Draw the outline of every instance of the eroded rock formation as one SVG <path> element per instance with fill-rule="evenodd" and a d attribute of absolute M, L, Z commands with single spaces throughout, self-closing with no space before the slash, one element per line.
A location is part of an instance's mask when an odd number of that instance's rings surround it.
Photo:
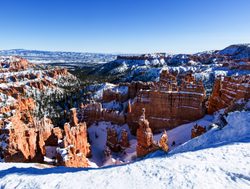
<path fill-rule="evenodd" d="M 149 121 L 145 118 L 146 114 L 145 113 L 145 109 L 142 109 L 142 114 L 139 119 L 138 124 L 139 122 L 139 126 L 136 133 L 137 139 L 137 144 L 136 149 L 137 155 L 138 157 L 142 157 L 157 150 L 161 150 L 160 149 L 166 152 L 169 150 L 168 145 L 168 139 L 167 132 L 165 131 L 163 132 L 159 141 L 158 142 L 154 141 L 152 131 L 149 125 Z"/>
<path fill-rule="evenodd" d="M 31 124 L 33 123 L 26 124 L 22 121 L 22 117 L 21 113 L 17 111 L 14 116 L 8 119 L 4 120 L 3 125 L 2 125 L 0 130 L 1 138 L 0 138 L 2 154 L 2 158 L 7 162 L 43 162 L 43 154 L 44 156 L 43 146 L 39 144 L 45 143 L 44 142 L 44 141 L 40 143 L 43 134 L 39 132 L 38 128 L 33 125 Z"/>
<path fill-rule="evenodd" d="M 88 167 L 89 165 L 87 157 L 91 156 L 90 155 L 90 145 L 87 140 L 87 127 L 85 123 L 80 123 L 74 126 L 72 126 L 68 123 L 67 122 L 64 126 L 65 136 L 63 139 L 61 148 L 57 148 L 57 158 L 58 162 L 57 163 L 58 165 L 62 165 L 70 167 Z"/>
<path fill-rule="evenodd" d="M 11 71 L 18 71 L 28 69 L 26 68 L 34 66 L 27 61 L 27 60 L 17 56 L 12 56 L 14 57 L 10 57 L 10 60 L 4 62 L 0 62 L 0 69 L 2 68 L 3 70 L 0 70 L 0 71 L 4 71 L 4 69 L 8 68 Z"/>
<path fill-rule="evenodd" d="M 193 76 L 189 74 L 182 76 L 182 80 L 179 86 L 175 75 L 171 74 L 166 70 L 163 70 L 160 76 L 159 82 L 133 82 L 124 86 L 128 86 L 126 104 L 122 103 L 125 99 L 121 99 L 118 91 L 126 91 L 121 89 L 122 86 L 120 85 L 108 90 L 104 90 L 103 97 L 103 105 L 99 102 L 93 102 L 89 104 L 82 105 L 78 113 L 79 120 L 86 121 L 89 126 L 96 121 L 109 121 L 116 124 L 128 124 L 133 134 L 135 134 L 138 126 L 138 121 L 142 107 L 146 109 L 146 115 L 151 125 L 152 132 L 158 132 L 164 129 L 171 129 L 181 124 L 191 122 L 204 116 L 206 107 L 205 106 L 205 102 L 206 96 L 202 81 L 196 81 Z M 120 104 L 121 109 L 117 108 L 117 109 L 110 107 L 114 101 L 115 105 Z M 104 106 L 106 102 L 111 104 Z M 103 108 L 103 106 L 109 108 Z"/>
<path fill-rule="evenodd" d="M 131 99 L 135 98 L 139 91 L 142 90 L 148 90 L 154 86 L 154 83 L 152 82 L 147 82 L 135 81 L 131 83 L 128 88 L 128 97 Z"/>
<path fill-rule="evenodd" d="M 110 110 L 106 109 L 103 108 L 101 103 L 97 102 L 92 102 L 89 104 L 81 105 L 81 106 L 77 114 L 78 117 L 81 122 L 85 122 L 89 125 L 97 121 L 109 121 L 115 124 L 124 124 L 126 123 L 126 119 L 124 114 L 114 110 Z"/>
<path fill-rule="evenodd" d="M 163 132 L 159 141 L 158 144 L 161 149 L 166 152 L 169 150 L 168 143 L 168 138 L 166 130 L 163 131 L 165 132 Z"/>
<path fill-rule="evenodd" d="M 60 79 L 65 76 L 71 78 L 66 69 L 42 70 L 33 69 L 35 66 L 31 64 L 26 60 L 18 57 L 7 58 L 2 62 L 0 62 L 0 80 L 1 84 L 0 89 L 0 159 L 2 159 L 6 162 L 28 162 L 51 163 L 61 165 L 77 167 L 85 167 L 89 165 L 87 158 L 90 154 L 90 147 L 87 141 L 87 129 L 85 123 L 78 123 L 77 114 L 75 109 L 71 109 L 70 123 L 66 124 L 63 130 L 58 127 L 54 127 L 51 120 L 45 117 L 39 120 L 34 113 L 36 109 L 36 101 L 33 97 L 35 92 L 36 93 L 44 92 L 45 89 L 50 89 L 50 94 L 57 81 L 54 79 Z M 58 153 L 62 151 L 66 153 Z"/>
<path fill-rule="evenodd" d="M 250 76 L 248 75 L 244 75 L 244 76 L 224 77 L 220 77 L 216 79 L 214 85 L 212 94 L 209 99 L 208 105 L 208 109 L 207 110 L 209 114 L 211 114 L 220 109 L 228 107 L 240 99 L 249 99 L 250 97 Z"/>
<path fill-rule="evenodd" d="M 115 152 L 119 152 L 121 149 L 118 138 L 118 134 L 115 128 L 107 128 L 107 137 L 106 146 L 109 147 L 110 150 Z"/>
<path fill-rule="evenodd" d="M 163 129 L 171 129 L 181 124 L 190 122 L 198 119 L 205 115 L 205 106 L 204 104 L 206 95 L 205 94 L 205 90 L 201 82 L 195 80 L 191 75 L 182 80 L 180 87 L 177 84 L 176 78 L 167 71 L 163 71 L 160 77 L 160 81 L 156 83 L 154 87 L 148 90 L 140 90 L 135 99 L 131 103 L 128 114 L 127 121 L 133 133 L 138 126 L 138 121 L 137 121 L 140 116 L 140 110 L 145 107 L 146 111 L 146 116 L 150 123 L 152 129 L 154 133 Z"/>
<path fill-rule="evenodd" d="M 121 136 L 120 145 L 122 150 L 123 150 L 129 147 L 130 145 L 129 141 L 128 132 L 127 131 L 123 129 L 121 132 Z"/>
<path fill-rule="evenodd" d="M 140 118 L 139 121 L 139 128 L 138 128 L 136 133 L 137 139 L 137 145 L 136 149 L 137 155 L 138 157 L 142 157 L 146 155 L 159 149 L 158 145 L 157 144 L 153 139 L 153 134 L 151 128 L 149 127 L 149 123 L 147 119 L 145 117 L 145 109 L 143 109 L 143 113 Z"/>
<path fill-rule="evenodd" d="M 116 101 L 121 102 L 125 102 L 128 98 L 128 87 L 126 85 L 122 85 L 120 86 L 115 87 L 112 89 L 108 89 L 103 91 L 102 101 L 105 102 Z"/>
<path fill-rule="evenodd" d="M 198 125 L 197 124 L 192 128 L 191 133 L 191 138 L 194 138 L 203 134 L 206 132 L 206 128 Z"/>
<path fill-rule="evenodd" d="M 107 138 L 106 145 L 111 151 L 115 152 L 119 152 L 123 151 L 130 146 L 129 142 L 128 133 L 127 131 L 123 129 L 119 134 L 115 128 L 107 128 Z"/>

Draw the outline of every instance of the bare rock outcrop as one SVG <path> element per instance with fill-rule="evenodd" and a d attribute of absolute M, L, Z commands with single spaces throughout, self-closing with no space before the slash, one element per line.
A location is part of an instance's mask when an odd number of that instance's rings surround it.
<path fill-rule="evenodd" d="M 131 83 L 130 84 L 128 87 L 128 98 L 132 99 L 136 97 L 136 96 L 140 90 L 148 90 L 154 86 L 154 83 L 152 82 L 147 82 L 135 81 Z"/>
<path fill-rule="evenodd" d="M 129 147 L 130 145 L 129 140 L 128 133 L 124 128 L 121 132 L 121 136 L 120 145 L 122 150 L 123 150 Z"/>
<path fill-rule="evenodd" d="M 163 132 L 159 141 L 158 144 L 161 149 L 166 152 L 169 150 L 168 143 L 168 138 L 166 130 L 163 131 L 165 132 Z"/>
<path fill-rule="evenodd" d="M 183 76 L 180 86 L 178 85 L 176 76 L 168 72 L 168 70 L 163 70 L 160 76 L 159 82 L 134 82 L 127 84 L 128 88 L 127 101 L 126 106 L 122 106 L 123 110 L 116 110 L 103 108 L 102 104 L 98 102 L 91 102 L 90 104 L 82 105 L 78 113 L 78 117 L 80 121 L 85 121 L 89 126 L 96 121 L 109 121 L 113 123 L 121 125 L 127 123 L 129 126 L 134 135 L 139 125 L 138 121 L 142 107 L 146 109 L 146 114 L 147 118 L 151 124 L 151 128 L 154 133 L 166 129 L 171 129 L 181 124 L 191 122 L 205 116 L 205 102 L 206 96 L 204 87 L 202 81 L 196 81 L 194 77 L 190 74 Z M 120 100 L 118 93 L 110 89 L 103 92 L 103 102 L 115 100 L 118 103 Z M 117 88 L 121 87 L 120 85 L 115 87 Z"/>
<path fill-rule="evenodd" d="M 211 114 L 220 109 L 228 107 L 232 105 L 236 101 L 240 99 L 246 99 L 244 100 L 250 99 L 250 77 L 249 75 L 245 75 L 243 76 L 223 77 L 221 77 L 217 78 L 214 84 L 212 95 L 210 97 L 208 103 L 208 107 L 207 111 L 210 115 Z"/>
<path fill-rule="evenodd" d="M 73 108 L 72 110 L 71 108 L 70 119 L 70 123 L 65 123 L 64 128 L 64 133 L 62 141 L 59 143 L 59 147 L 57 149 L 57 164 L 59 165 L 63 165 L 69 167 L 88 167 L 89 165 L 87 157 L 91 156 L 90 145 L 88 142 L 87 132 L 87 128 L 86 123 L 78 122 L 77 113 L 75 108 Z M 57 133 L 55 130 L 55 134 Z"/>
<path fill-rule="evenodd" d="M 191 132 L 191 138 L 194 138 L 199 136 L 205 133 L 206 132 L 206 128 L 196 124 L 192 129 Z"/>
<path fill-rule="evenodd" d="M 1 140 L 0 138 L 1 144 L 6 144 L 1 146 L 3 152 L 2 154 L 2 158 L 7 162 L 43 162 L 43 159 L 42 150 L 39 145 L 39 135 L 35 127 L 31 128 L 21 120 L 22 117 L 20 112 L 16 112 L 16 114 L 10 118 L 5 120 L 0 131 L 0 133 L 2 136 Z"/>
<path fill-rule="evenodd" d="M 67 69 L 63 68 L 61 69 L 57 68 L 59 69 L 55 69 L 48 72 L 48 75 L 53 78 L 56 79 L 60 76 L 66 76 L 68 73 Z"/>
<path fill-rule="evenodd" d="M 129 140 L 128 133 L 125 129 L 121 130 L 121 131 L 119 134 L 115 128 L 107 128 L 107 138 L 106 145 L 108 148 L 109 149 L 114 152 L 119 152 L 123 151 L 130 146 Z"/>
<path fill-rule="evenodd" d="M 71 126 L 68 122 L 64 125 L 64 129 L 65 135 L 62 142 L 62 147 L 57 149 L 58 152 L 57 157 L 58 165 L 62 165 L 70 167 L 88 167 L 89 165 L 87 158 L 88 157 L 90 156 L 90 145 L 87 140 L 87 127 L 85 123 L 80 123 L 75 126 Z"/>
<path fill-rule="evenodd" d="M 109 147 L 110 150 L 115 152 L 119 152 L 121 149 L 118 138 L 118 134 L 115 128 L 107 128 L 107 137 L 106 146 Z"/>
<path fill-rule="evenodd" d="M 78 121 L 76 108 L 72 108 L 70 111 L 70 125 L 74 126 L 78 125 Z"/>
<path fill-rule="evenodd" d="M 89 125 L 97 121 L 101 120 L 102 116 L 102 110 L 103 112 L 102 104 L 97 102 L 92 102 L 88 104 L 81 104 L 81 106 L 79 110 L 77 115 L 80 122 L 86 122 L 88 126 Z"/>
<path fill-rule="evenodd" d="M 159 149 L 159 147 L 155 141 L 153 139 L 153 134 L 151 128 L 149 127 L 149 123 L 147 119 L 145 117 L 145 109 L 143 109 L 143 113 L 140 118 L 139 121 L 139 128 L 138 128 L 136 133 L 137 139 L 137 144 L 136 149 L 137 155 L 138 157 L 142 157 L 146 155 Z"/>
<path fill-rule="evenodd" d="M 101 103 L 97 102 L 92 102 L 89 104 L 82 105 L 84 104 L 82 104 L 78 112 L 77 111 L 77 116 L 79 120 L 79 121 L 88 123 L 87 124 L 87 125 L 91 125 L 93 123 L 97 121 L 109 121 L 115 124 L 117 124 L 121 125 L 126 123 L 125 115 L 124 114 L 114 110 L 110 110 L 106 109 L 103 108 Z"/>
<path fill-rule="evenodd" d="M 103 91 L 102 101 L 105 102 L 115 101 L 120 102 L 126 102 L 124 101 L 128 100 L 128 88 L 127 84 L 123 84 L 125 85 L 119 85 L 111 89 L 108 89 Z"/>
<path fill-rule="evenodd" d="M 190 122 L 198 119 L 204 116 L 205 112 L 205 100 L 206 94 L 202 82 L 193 80 L 195 79 L 189 76 L 182 80 L 181 86 L 178 86 L 175 76 L 172 75 L 166 71 L 161 73 L 160 80 L 154 87 L 148 90 L 140 90 L 135 98 L 129 105 L 128 111 L 127 122 L 134 134 L 138 126 L 138 121 L 137 121 L 140 116 L 140 112 L 142 108 L 146 108 L 146 116 L 151 124 L 151 129 L 155 132 L 161 131 L 163 129 L 171 129 L 181 124 Z"/>
<path fill-rule="evenodd" d="M 153 134 L 148 121 L 145 117 L 145 110 L 144 108 L 141 117 L 140 115 L 139 122 L 139 127 L 136 132 L 137 142 L 136 150 L 137 154 L 138 157 L 142 157 L 157 150 L 162 150 L 166 152 L 169 150 L 168 143 L 168 138 L 167 133 L 164 129 L 164 131 L 161 136 L 160 140 L 156 142 L 153 138 Z"/>

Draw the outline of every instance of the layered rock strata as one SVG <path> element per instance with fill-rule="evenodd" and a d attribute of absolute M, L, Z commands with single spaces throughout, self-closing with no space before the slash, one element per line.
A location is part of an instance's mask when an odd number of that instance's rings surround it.
<path fill-rule="evenodd" d="M 244 100 L 250 99 L 250 77 L 249 75 L 245 75 L 243 76 L 223 77 L 218 77 L 215 81 L 212 94 L 209 99 L 207 113 L 211 114 L 220 109 L 228 107 L 235 103 L 235 101 L 239 100 L 240 99 L 246 99 Z"/>
<path fill-rule="evenodd" d="M 115 124 L 117 124 L 121 125 L 126 123 L 126 118 L 124 114 L 120 112 L 115 110 L 111 110 L 103 108 L 101 103 L 97 102 L 93 102 L 91 103 L 83 105 L 83 103 L 77 113 L 78 118 L 81 122 L 85 122 L 89 125 L 90 125 L 95 122 L 102 121 L 109 121 Z"/>
<path fill-rule="evenodd" d="M 177 82 L 175 77 L 167 72 L 168 71 L 163 71 L 160 77 L 160 81 L 155 84 L 154 88 L 147 90 L 140 90 L 135 98 L 129 106 L 128 111 L 127 123 L 128 123 L 133 133 L 138 126 L 138 121 L 137 121 L 140 116 L 140 110 L 144 108 L 146 109 L 146 116 L 149 121 L 151 125 L 151 129 L 155 132 L 161 131 L 163 129 L 171 129 L 181 124 L 190 122 L 198 119 L 204 116 L 205 112 L 205 100 L 206 96 L 204 88 L 201 81 L 197 81 L 191 76 L 187 77 L 183 79 L 180 86 L 177 85 Z"/>

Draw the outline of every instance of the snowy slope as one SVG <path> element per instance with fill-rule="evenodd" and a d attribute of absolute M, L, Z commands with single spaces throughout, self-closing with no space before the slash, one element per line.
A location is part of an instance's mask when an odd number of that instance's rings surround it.
<path fill-rule="evenodd" d="M 225 55 L 233 57 L 235 59 L 243 59 L 250 58 L 250 44 L 240 44 L 236 45 L 232 45 L 218 52 L 221 55 Z"/>
<path fill-rule="evenodd" d="M 131 135 L 127 124 L 120 126 L 112 124 L 109 122 L 102 122 L 104 121 L 91 125 L 88 130 L 91 147 L 93 157 L 89 160 L 93 163 L 94 167 L 99 166 L 99 167 L 116 164 L 118 163 L 114 160 L 118 159 L 119 163 L 128 163 L 136 161 L 136 149 L 137 141 L 135 136 Z M 181 125 L 176 128 L 167 131 L 169 147 L 171 151 L 176 148 L 180 145 L 190 140 L 191 138 L 191 130 L 194 126 L 196 124 L 206 127 L 212 124 L 214 117 L 209 115 L 205 115 L 202 119 L 186 124 Z M 129 138 L 130 147 L 125 150 L 125 153 L 112 153 L 112 161 L 107 161 L 104 159 L 104 155 L 103 151 L 105 150 L 107 138 L 107 134 L 106 129 L 110 127 L 115 128 L 117 133 L 121 133 L 122 128 L 123 129 L 127 130 Z M 154 134 L 154 140 L 158 142 L 162 134 Z M 175 145 L 170 145 L 174 142 L 175 140 Z"/>
<path fill-rule="evenodd" d="M 100 189 L 105 188 L 188 188 L 250 188 L 250 143 L 234 143 L 229 145 L 214 148 L 210 148 L 198 151 L 162 157 L 157 157 L 140 161 L 129 165 L 98 169 L 79 169 L 60 167 L 41 169 L 36 164 L 24 164 L 10 163 L 0 164 L 1 171 L 0 174 L 0 188 L 12 189 L 13 188 L 82 188 L 86 189 L 91 188 L 96 188 Z"/>
<path fill-rule="evenodd" d="M 169 154 L 165 154 L 159 151 L 150 155 L 146 158 L 137 162 L 119 166 L 105 167 L 97 169 L 91 168 L 67 168 L 63 167 L 45 168 L 39 164 L 11 163 L 0 163 L 0 188 L 95 188 L 167 188 L 250 188 L 250 129 L 249 125 L 250 121 L 250 111 L 245 112 L 234 112 L 229 114 L 226 119 L 230 123 L 220 130 L 215 128 L 201 136 L 191 140 L 178 147 Z M 192 145 L 194 148 L 190 149 Z"/>
<path fill-rule="evenodd" d="M 196 138 L 178 147 L 169 153 L 176 153 L 183 152 L 200 149 L 203 148 L 225 144 L 229 142 L 246 141 L 250 140 L 250 112 L 248 111 L 239 112 L 235 111 L 237 112 L 229 113 L 229 114 L 226 118 L 228 125 L 222 129 L 218 128 L 213 128 L 206 133 L 206 134 Z"/>

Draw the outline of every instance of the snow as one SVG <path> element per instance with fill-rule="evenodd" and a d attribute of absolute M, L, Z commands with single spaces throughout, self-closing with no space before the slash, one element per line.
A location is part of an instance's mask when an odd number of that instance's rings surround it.
<path fill-rule="evenodd" d="M 223 128 L 224 129 L 217 128 L 213 128 L 207 132 L 207 133 L 188 142 L 183 145 L 178 147 L 171 152 L 170 153 L 184 152 L 208 147 L 212 145 L 216 145 L 224 143 L 231 142 L 243 141 L 246 139 L 250 139 L 250 112 L 248 111 L 239 112 L 235 111 L 237 112 L 229 113 L 229 114 L 226 118 L 228 125 Z"/>
<path fill-rule="evenodd" d="M 1 134 L 0 137 L 1 141 L 0 139 L 0 148 L 3 149 L 7 149 L 5 148 L 9 145 L 4 141 L 2 139 L 6 137 L 5 135 Z M 0 159 L 1 161 L 1 157 Z"/>
<path fill-rule="evenodd" d="M 44 158 L 44 161 L 47 162 L 54 162 L 56 157 L 57 147 L 53 146 L 45 146 L 45 150 L 46 154 Z"/>
<path fill-rule="evenodd" d="M 3 55 L 2 57 L 0 56 L 0 60 L 14 55 L 20 56 L 28 60 L 33 63 L 37 64 L 41 64 L 41 63 L 45 64 L 60 63 L 65 64 L 65 65 L 69 63 L 73 65 L 74 66 L 81 66 L 88 63 L 105 63 L 114 60 L 116 57 L 116 55 L 112 54 L 95 53 L 91 53 L 69 52 L 64 52 L 56 51 L 58 52 L 48 51 L 27 50 L 21 49 L 16 49 L 12 50 L 4 50 L 0 51 L 0 55 Z"/>
<path fill-rule="evenodd" d="M 204 134 L 191 140 L 190 141 L 191 129 L 195 123 L 208 127 L 212 122 L 216 121 L 217 117 L 207 116 L 195 122 L 183 125 L 172 130 L 168 131 L 169 143 L 175 141 L 177 145 L 171 148 L 171 151 L 167 154 L 160 151 L 151 154 L 137 162 L 116 166 L 112 165 L 131 160 L 134 155 L 136 140 L 129 138 L 132 142 L 129 155 L 120 161 L 115 155 L 103 164 L 112 166 L 97 168 L 75 168 L 57 167 L 47 168 L 40 164 L 10 163 L 0 163 L 0 188 L 99 188 L 196 188 L 250 188 L 250 129 L 249 125 L 250 121 L 250 111 L 244 111 L 240 112 L 236 111 L 228 114 L 226 120 L 228 123 L 225 127 L 219 128 L 214 127 Z M 97 155 L 102 156 L 106 140 L 106 127 L 114 127 L 118 129 L 128 129 L 127 125 L 119 127 L 107 122 L 100 122 L 91 126 L 88 130 L 92 148 L 93 157 L 91 165 L 95 165 L 94 159 Z"/>
<path fill-rule="evenodd" d="M 65 162 L 66 161 L 68 160 L 68 149 L 72 146 L 70 145 L 66 148 L 56 148 L 58 154 L 59 153 Z"/>
<path fill-rule="evenodd" d="M 128 92 L 128 86 L 121 86 L 110 83 L 103 83 L 101 84 L 96 84 L 88 86 L 87 89 L 88 91 L 92 91 L 93 93 L 93 98 L 97 100 L 98 100 L 102 99 L 103 95 L 103 91 L 108 90 L 110 90 L 114 92 L 120 93 L 122 95 L 126 95 Z"/>
<path fill-rule="evenodd" d="M 114 87 L 112 90 L 119 93 L 123 95 L 126 95 L 128 92 L 128 86 L 116 86 L 118 87 Z"/>
<path fill-rule="evenodd" d="M 94 91 L 94 96 L 92 96 L 96 99 L 101 99 L 103 95 L 103 91 L 109 89 L 114 88 L 116 85 L 109 83 L 104 83 L 102 84 L 92 85 L 88 86 L 88 87 L 87 91 L 88 90 Z"/>
<path fill-rule="evenodd" d="M 104 154 L 103 152 L 106 147 L 106 139 L 107 137 L 106 130 L 108 127 L 112 127 L 116 129 L 119 134 L 122 129 L 127 130 L 129 138 L 130 147 L 125 150 L 125 153 L 112 153 L 113 158 L 122 160 L 120 162 L 128 163 L 133 162 L 136 158 L 136 149 L 137 141 L 135 136 L 131 135 L 127 124 L 121 126 L 113 125 L 109 122 L 97 122 L 96 124 L 92 124 L 88 129 L 88 133 L 89 135 L 92 153 L 93 155 L 90 161 L 100 167 L 106 165 L 114 164 L 116 161 L 105 162 L 104 158 Z M 212 124 L 214 117 L 210 115 L 206 115 L 206 116 L 199 120 L 186 124 L 181 125 L 171 130 L 167 130 L 169 148 L 171 150 L 186 142 L 191 139 L 191 129 L 197 124 L 202 126 L 207 127 Z M 159 134 L 154 134 L 154 140 L 157 141 L 161 138 L 161 133 Z M 175 141 L 175 145 L 172 146 L 173 141 Z"/>
<path fill-rule="evenodd" d="M 99 166 L 105 165 L 109 165 L 111 163 L 115 163 L 115 161 L 113 162 L 105 162 L 104 155 L 104 151 L 106 147 L 107 133 L 106 129 L 112 127 L 116 129 L 119 135 L 124 128 L 128 133 L 130 139 L 134 139 L 133 135 L 132 137 L 131 135 L 127 124 L 121 126 L 115 125 L 113 125 L 109 122 L 98 122 L 97 124 L 93 124 L 89 127 L 88 132 L 90 140 L 92 156 L 93 157 L 89 160 Z M 126 154 L 120 153 L 122 154 L 112 154 L 113 156 L 122 160 L 122 161 L 131 162 L 130 156 L 131 157 L 136 154 L 135 153 L 135 148 L 132 149 L 128 148 L 130 149 L 126 149 Z"/>
<path fill-rule="evenodd" d="M 120 103 L 116 101 L 111 101 L 109 102 L 101 104 L 103 105 L 103 108 L 108 109 L 117 110 L 121 111 L 122 110 L 122 106 L 121 103 Z"/>
<path fill-rule="evenodd" d="M 204 127 L 207 127 L 213 123 L 214 117 L 210 115 L 206 115 L 201 119 L 197 120 L 197 121 L 186 124 L 181 125 L 171 130 L 168 130 L 167 132 L 168 138 L 168 142 L 170 150 L 172 150 L 179 146 L 180 145 L 190 140 L 191 138 L 191 131 L 193 127 L 197 124 Z M 155 140 L 159 140 L 161 136 L 161 134 L 155 134 L 154 137 Z M 176 145 L 172 146 L 172 144 L 174 141 Z"/>
<path fill-rule="evenodd" d="M 127 71 L 128 67 L 129 68 L 127 64 L 124 62 L 120 65 L 120 66 L 110 71 L 112 72 L 109 73 L 114 74 L 122 73 L 126 71 Z"/>
<path fill-rule="evenodd" d="M 93 156 L 90 160 L 91 168 L 85 169 L 77 169 L 61 167 L 47 168 L 41 167 L 45 165 L 35 164 L 0 163 L 0 188 L 111 188 L 156 188 L 250 188 L 250 182 L 250 113 L 246 111 L 244 112 L 234 112 L 229 114 L 226 119 L 229 124 L 222 128 L 214 127 L 202 136 L 195 138 L 191 140 L 191 129 L 196 124 L 207 127 L 213 123 L 218 118 L 208 115 L 201 119 L 191 123 L 182 125 L 174 129 L 167 131 L 170 150 L 169 154 L 158 152 L 149 155 L 144 160 L 133 162 L 136 158 L 136 148 L 137 142 L 134 136 L 129 133 L 130 148 L 126 149 L 125 153 L 113 153 L 112 158 L 106 161 L 103 156 L 103 151 L 106 146 L 106 131 L 107 127 L 113 127 L 117 129 L 118 133 L 123 129 L 129 130 L 127 125 L 118 126 L 107 122 L 100 122 L 91 126 L 88 130 Z M 187 66 L 167 67 L 168 69 L 176 71 L 180 73 L 188 71 L 196 71 L 196 77 L 209 79 L 211 75 L 215 76 L 219 75 L 242 74 L 236 70 L 232 71 L 212 65 L 206 66 L 201 66 L 191 62 L 192 66 Z M 166 63 L 162 60 L 154 59 L 151 61 L 138 62 L 138 65 L 132 65 L 122 64 L 118 67 L 117 72 L 124 72 L 132 68 L 132 75 L 144 77 L 154 78 L 158 77 L 162 68 L 152 68 L 151 66 Z M 119 86 L 107 83 L 98 86 L 95 94 L 97 98 L 101 98 L 104 90 L 109 89 L 126 95 L 129 89 L 125 86 Z M 56 151 L 62 154 L 63 158 L 67 160 L 67 149 L 62 149 L 46 146 L 47 152 L 45 159 L 48 162 L 52 162 Z M 115 102 L 102 104 L 104 108 L 110 108 L 118 109 L 120 105 Z M 2 103 L 13 104 L 13 99 L 0 94 Z M 27 94 L 31 94 L 33 90 L 27 85 Z M 0 84 L 0 88 L 6 88 L 11 84 Z M 46 88 L 47 95 L 53 93 L 52 89 Z M 5 148 L 7 144 L 1 141 L 0 148 Z M 155 134 L 154 139 L 159 140 L 161 134 Z M 125 165 L 115 167 L 112 165 L 126 163 Z M 186 59 L 187 55 L 179 55 L 182 59 Z M 7 76 L 11 76 L 11 73 L 1 73 Z M 21 84 L 26 84 L 26 81 L 21 81 L 17 86 Z M 26 73 L 25 72 L 15 73 L 22 75 Z M 11 123 L 6 125 L 7 128 L 11 127 Z M 176 144 L 172 146 L 173 140 Z M 249 101 L 247 106 L 250 107 Z M 92 169 L 98 167 L 100 169 Z"/>
<path fill-rule="evenodd" d="M 220 51 L 220 54 L 223 55 L 232 55 L 236 53 L 238 51 L 239 47 L 235 46 L 231 46 L 231 47 L 226 48 Z"/>
<path fill-rule="evenodd" d="M 91 188 L 99 188 L 97 189 L 107 188 L 177 188 L 249 188 L 250 184 L 250 170 L 248 169 L 250 165 L 250 143 L 231 143 L 233 144 L 203 150 L 172 155 L 158 156 L 150 158 L 131 164 L 120 166 L 97 169 L 69 168 L 62 167 L 46 168 L 42 168 L 37 164 L 0 163 L 1 170 L 0 175 L 0 187 L 5 189 L 14 188 L 82 188 L 86 189 Z"/>

